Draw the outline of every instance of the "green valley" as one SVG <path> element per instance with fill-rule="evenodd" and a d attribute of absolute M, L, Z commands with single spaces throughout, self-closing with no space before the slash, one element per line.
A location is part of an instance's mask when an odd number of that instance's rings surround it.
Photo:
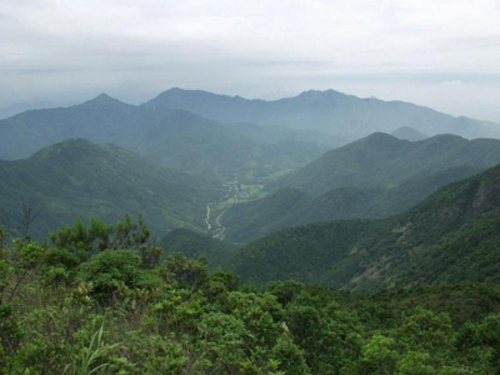
<path fill-rule="evenodd" d="M 497 272 L 499 251 L 498 228 L 500 201 L 500 168 L 498 166 L 476 176 L 446 186 L 409 211 L 386 219 L 370 220 L 335 221 L 286 229 L 254 242 L 239 249 L 235 262 L 235 268 L 245 280 L 262 284 L 272 280 L 296 279 L 305 282 L 340 288 L 367 290 L 401 287 L 422 284 L 443 283 L 465 281 L 499 282 Z"/>

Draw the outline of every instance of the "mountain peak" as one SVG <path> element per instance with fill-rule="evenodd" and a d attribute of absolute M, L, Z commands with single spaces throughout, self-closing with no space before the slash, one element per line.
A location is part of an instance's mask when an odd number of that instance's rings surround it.
<path fill-rule="evenodd" d="M 101 93 L 101 94 L 94 98 L 83 103 L 83 105 L 90 106 L 88 105 L 95 106 L 104 106 L 120 104 L 120 105 L 125 104 L 120 101 L 104 93 Z"/>
<path fill-rule="evenodd" d="M 390 134 L 382 132 L 374 132 L 366 137 L 360 140 L 360 141 L 371 142 L 385 142 L 389 141 L 393 142 L 397 140 L 397 142 L 401 140 L 397 138 Z"/>
<path fill-rule="evenodd" d="M 188 91 L 192 91 L 191 90 L 187 90 L 179 87 L 173 87 L 169 89 L 163 92 L 166 93 L 180 93 Z"/>
<path fill-rule="evenodd" d="M 89 150 L 94 150 L 98 147 L 88 140 L 83 138 L 71 138 L 42 149 L 34 154 L 31 158 L 38 159 L 47 159 L 55 157 L 60 155 L 64 155 L 68 153 L 68 152 L 72 154 L 76 152 L 80 153 L 84 152 L 85 153 L 89 152 Z"/>

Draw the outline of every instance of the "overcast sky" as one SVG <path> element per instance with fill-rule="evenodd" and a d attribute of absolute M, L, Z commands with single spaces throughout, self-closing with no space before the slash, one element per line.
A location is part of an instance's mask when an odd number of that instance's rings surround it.
<path fill-rule="evenodd" d="M 128 102 L 142 102 L 171 87 L 196 88 L 228 94 L 269 99 L 293 95 L 308 89 L 334 89 L 363 97 L 373 96 L 388 100 L 400 99 L 426 105 L 449 113 L 500 122 L 500 0 L 229 0 L 0 0 L 0 109 L 19 103 L 69 103 L 82 101 L 103 92 Z"/>

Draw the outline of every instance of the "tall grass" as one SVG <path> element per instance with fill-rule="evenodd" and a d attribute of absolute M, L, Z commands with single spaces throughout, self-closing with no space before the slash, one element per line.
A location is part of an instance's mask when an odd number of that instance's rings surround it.
<path fill-rule="evenodd" d="M 104 324 L 99 328 L 95 333 L 88 347 L 85 347 L 81 349 L 79 354 L 74 362 L 66 367 L 64 373 L 68 373 L 72 369 L 71 375 L 86 375 L 97 374 L 102 370 L 109 366 L 109 363 L 99 363 L 99 360 L 115 349 L 120 344 L 107 345 L 103 342 Z"/>

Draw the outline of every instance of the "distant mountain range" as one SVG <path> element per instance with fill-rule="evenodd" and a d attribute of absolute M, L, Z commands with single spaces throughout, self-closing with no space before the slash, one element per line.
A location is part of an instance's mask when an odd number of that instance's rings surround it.
<path fill-rule="evenodd" d="M 179 227 L 200 228 L 204 225 L 203 221 L 206 203 L 226 193 L 221 186 L 202 179 L 173 170 L 159 167 L 133 152 L 111 145 L 96 145 L 82 139 L 74 139 L 65 141 L 41 150 L 28 159 L 16 161 L 0 161 L 0 223 L 10 230 L 15 230 L 24 220 L 23 204 L 29 204 L 33 214 L 40 213 L 31 225 L 29 233 L 38 239 L 43 237 L 63 224 L 72 224 L 78 219 L 88 220 L 94 217 L 111 223 L 124 219 L 124 214 L 129 213 L 134 219 L 140 213 L 144 214 L 145 223 L 152 228 L 154 236 L 159 236 L 172 229 Z"/>
<path fill-rule="evenodd" d="M 96 143 L 113 143 L 137 152 L 164 166 L 214 179 L 226 181 L 236 178 L 244 179 L 249 175 L 264 177 L 273 173 L 303 165 L 329 149 L 342 144 L 333 137 L 309 132 L 245 124 L 223 125 L 179 109 L 157 109 L 146 105 L 133 107 L 103 94 L 96 98 L 82 104 L 66 108 L 28 111 L 0 122 L 0 159 L 16 159 L 25 158 L 42 148 L 70 138 L 84 138 Z"/>
<path fill-rule="evenodd" d="M 125 212 L 146 214 L 146 220 L 151 216 L 153 230 L 160 235 L 171 229 L 185 227 L 197 230 L 203 227 L 203 213 L 208 203 L 226 196 L 221 186 L 230 182 L 264 185 L 270 195 L 262 200 L 237 205 L 218 218 L 226 222 L 227 238 L 236 243 L 245 243 L 279 229 L 312 222 L 337 219 L 382 217 L 405 211 L 445 184 L 466 177 L 500 162 L 500 141 L 493 139 L 468 140 L 456 135 L 438 133 L 455 133 L 465 137 L 500 136 L 499 125 L 463 118 L 457 118 L 408 103 L 357 98 L 334 91 L 307 91 L 295 97 L 271 101 L 255 100 L 174 88 L 139 106 L 126 104 L 105 94 L 71 107 L 28 111 L 0 121 L 0 195 L 0 207 L 4 223 L 15 222 L 22 202 L 33 202 L 42 208 L 43 218 L 34 230 L 37 237 L 63 223 L 96 215 L 109 222 L 121 218 Z M 351 143 L 347 142 L 373 132 L 377 132 Z"/>
<path fill-rule="evenodd" d="M 146 107 L 161 110 L 167 108 L 182 109 L 219 122 L 229 123 L 242 121 L 262 125 L 271 125 L 291 128 L 315 130 L 329 134 L 342 135 L 351 139 L 363 137 L 375 132 L 383 132 L 390 133 L 401 127 L 411 127 L 417 131 L 430 136 L 446 133 L 456 134 L 467 138 L 490 137 L 500 138 L 500 125 L 490 122 L 475 120 L 464 117 L 453 117 L 428 108 L 400 101 L 388 102 L 372 98 L 363 99 L 332 90 L 322 91 L 306 91 L 297 96 L 271 101 L 251 100 L 236 96 L 219 95 L 203 91 L 184 90 L 173 87 L 143 105 Z"/>
<path fill-rule="evenodd" d="M 26 158 L 42 148 L 70 138 L 84 138 L 96 143 L 113 143 L 139 153 L 167 167 L 221 181 L 267 178 L 284 171 L 302 166 L 325 152 L 375 132 L 393 133 L 396 137 L 413 141 L 438 134 L 449 133 L 471 138 L 484 137 L 500 137 L 500 125 L 461 117 L 457 118 L 408 103 L 398 102 L 386 102 L 376 99 L 363 99 L 333 91 L 307 91 L 295 97 L 272 101 L 256 100 L 174 88 L 139 106 L 127 104 L 103 94 L 87 102 L 69 107 L 27 111 L 0 121 L 0 159 L 12 160 Z"/>
<path fill-rule="evenodd" d="M 382 220 L 365 220 L 335 221 L 292 228 L 278 232 L 239 249 L 233 266 L 246 282 L 266 283 L 271 280 L 293 279 L 338 288 L 371 290 L 387 287 L 401 288 L 425 284 L 443 284 L 470 281 L 499 283 L 500 245 L 500 165 L 467 180 L 454 183 L 443 188 L 412 209 L 402 214 Z"/>
<path fill-rule="evenodd" d="M 38 101 L 40 102 L 28 103 L 17 103 L 7 107 L 0 109 L 0 119 L 5 119 L 16 115 L 29 110 L 53 108 L 64 106 L 69 106 L 74 104 L 74 102 L 57 103 L 50 101 Z"/>

